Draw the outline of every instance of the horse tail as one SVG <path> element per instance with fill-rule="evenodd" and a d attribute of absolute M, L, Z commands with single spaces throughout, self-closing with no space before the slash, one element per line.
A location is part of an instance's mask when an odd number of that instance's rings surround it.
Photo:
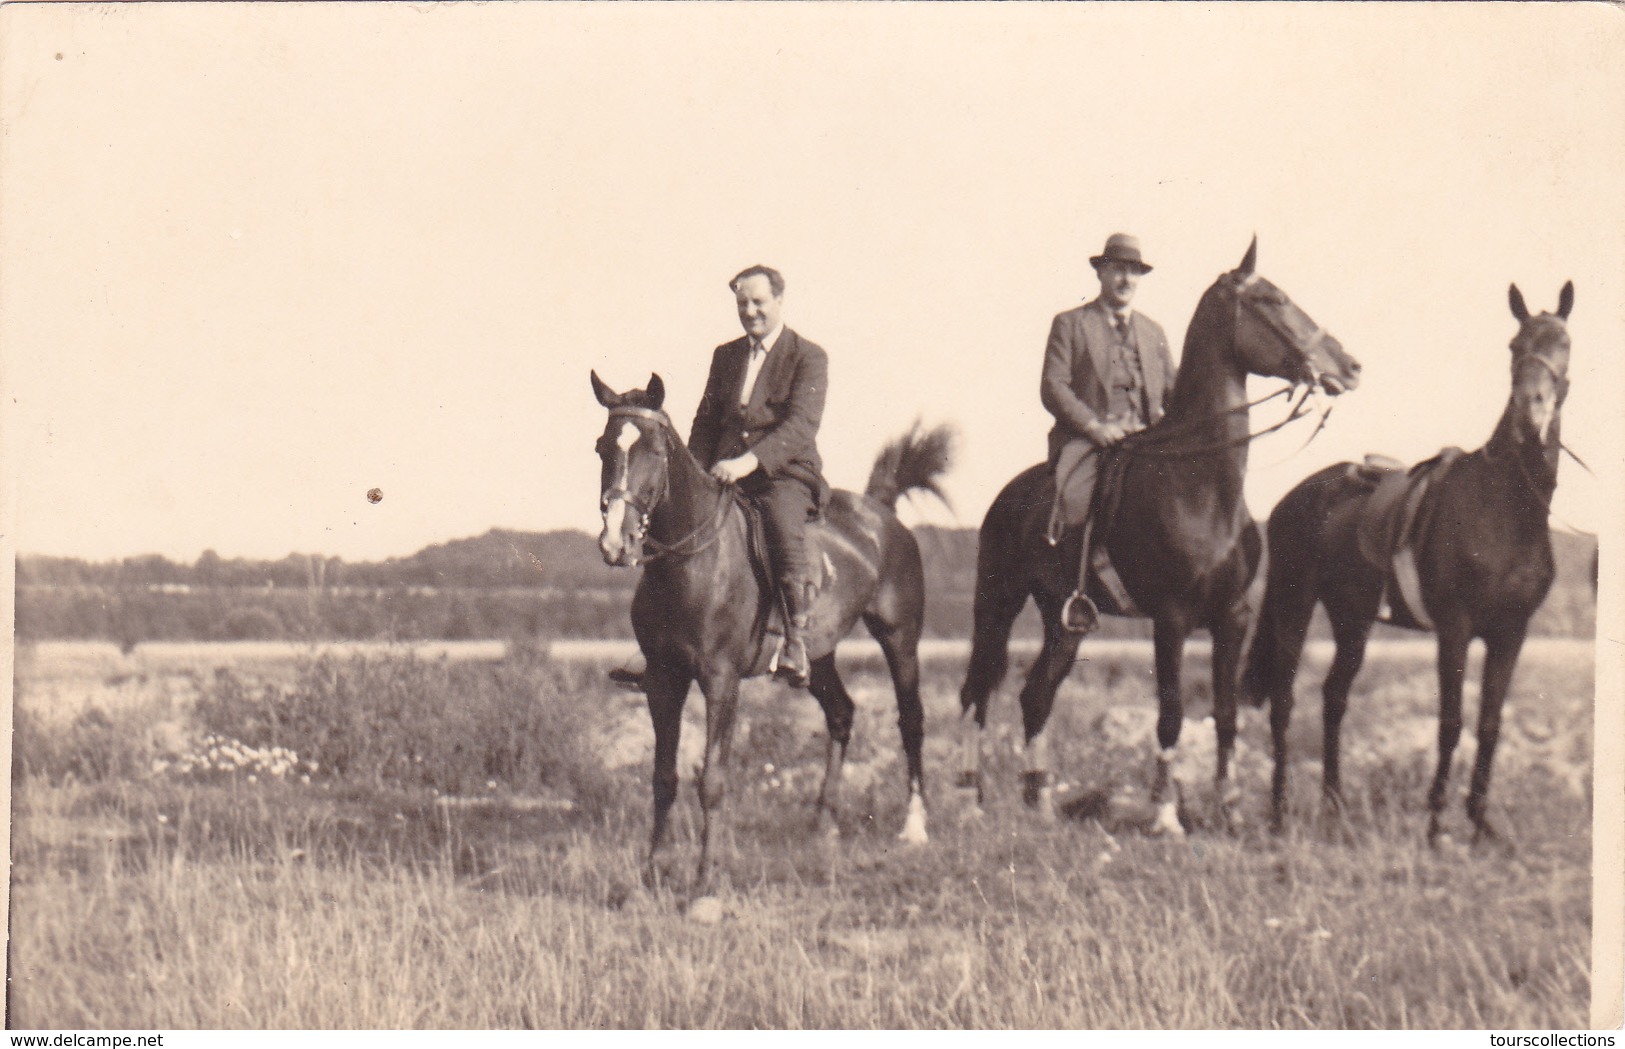
<path fill-rule="evenodd" d="M 1240 678 L 1240 700 L 1249 706 L 1263 706 L 1272 692 L 1290 682 L 1296 668 L 1307 626 L 1317 599 L 1316 563 L 1320 555 L 1320 530 L 1333 503 L 1346 496 L 1347 464 L 1338 463 L 1303 480 L 1283 497 L 1268 517 L 1263 598 Z"/>
<path fill-rule="evenodd" d="M 908 432 L 887 444 L 876 458 L 864 494 L 894 510 L 899 497 L 917 490 L 931 493 L 947 505 L 951 505 L 940 485 L 941 478 L 951 466 L 955 434 L 952 428 L 945 425 L 926 430 L 917 419 Z"/>
<path fill-rule="evenodd" d="M 1266 596 L 1255 624 L 1250 644 L 1245 659 L 1239 686 L 1239 700 L 1247 706 L 1263 707 L 1269 698 L 1271 670 L 1276 661 L 1276 633 L 1273 620 L 1275 608 Z"/>

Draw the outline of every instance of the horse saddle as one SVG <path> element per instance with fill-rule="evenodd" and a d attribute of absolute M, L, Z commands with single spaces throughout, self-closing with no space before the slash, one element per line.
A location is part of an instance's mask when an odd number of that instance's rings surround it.
<path fill-rule="evenodd" d="M 1104 523 L 1110 522 L 1115 515 L 1120 498 L 1127 460 L 1117 449 L 1094 449 L 1088 442 L 1078 441 L 1063 446 L 1055 468 L 1056 496 L 1046 534 L 1051 545 L 1057 545 L 1068 532 L 1087 520 L 1086 538 L 1091 577 L 1097 586 L 1092 589 L 1107 599 L 1101 609 L 1109 614 L 1134 617 L 1140 614 L 1115 568 L 1103 541 Z M 1094 464 L 1083 462 L 1089 456 L 1094 456 Z"/>
<path fill-rule="evenodd" d="M 1448 447 L 1435 456 L 1406 470 L 1401 463 L 1384 456 L 1368 456 L 1364 464 L 1350 464 L 1350 478 L 1369 489 L 1356 524 L 1356 545 L 1361 557 L 1396 584 L 1404 608 L 1390 608 L 1378 617 L 1399 625 L 1432 629 L 1422 604 L 1420 581 L 1414 558 L 1414 543 L 1426 531 L 1430 518 L 1429 492 L 1463 453 L 1460 448 Z"/>
<path fill-rule="evenodd" d="M 785 620 L 785 603 L 777 567 L 773 561 L 767 539 L 765 518 L 761 510 L 750 498 L 739 499 L 746 523 L 749 562 L 763 592 L 771 596 L 765 618 L 766 633 L 783 635 Z M 809 520 L 805 539 L 808 554 L 809 582 L 812 588 L 810 602 L 835 578 L 835 567 L 828 554 L 813 539 L 813 529 L 821 525 L 824 519 L 822 513 L 815 513 Z"/>

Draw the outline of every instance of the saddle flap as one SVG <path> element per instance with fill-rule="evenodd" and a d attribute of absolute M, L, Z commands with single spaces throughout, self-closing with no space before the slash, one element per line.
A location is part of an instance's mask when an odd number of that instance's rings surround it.
<path fill-rule="evenodd" d="M 766 522 L 760 508 L 750 499 L 740 499 L 739 503 L 746 523 L 748 559 L 761 591 L 770 597 L 765 618 L 766 633 L 783 635 L 785 620 L 784 603 L 777 571 L 773 564 L 766 535 Z M 808 568 L 814 599 L 835 575 L 834 564 L 817 540 L 817 532 L 825 526 L 823 515 L 810 517 L 805 539 L 808 550 Z"/>
<path fill-rule="evenodd" d="M 1370 564 L 1387 572 L 1397 551 L 1409 546 L 1424 529 L 1427 497 L 1434 484 L 1462 453 L 1461 448 L 1444 448 L 1438 455 L 1418 463 L 1407 471 L 1403 469 L 1388 469 L 1385 462 L 1381 464 L 1379 478 L 1365 499 L 1356 528 L 1356 542 L 1361 556 Z"/>

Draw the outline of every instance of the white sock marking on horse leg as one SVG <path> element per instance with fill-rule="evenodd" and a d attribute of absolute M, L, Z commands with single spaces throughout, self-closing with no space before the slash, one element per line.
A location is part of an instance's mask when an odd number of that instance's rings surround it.
<path fill-rule="evenodd" d="M 1032 799 L 1034 812 L 1044 821 L 1053 820 L 1055 816 L 1053 800 L 1053 781 L 1049 771 L 1050 760 L 1047 730 L 1042 730 L 1027 743 L 1026 750 L 1025 775 L 1037 781 L 1037 787 L 1030 790 L 1024 783 L 1024 793 Z"/>
<path fill-rule="evenodd" d="M 1156 817 L 1151 830 L 1153 835 L 1157 836 L 1182 837 L 1185 832 L 1178 818 L 1177 807 L 1177 802 L 1171 800 L 1158 804 Z"/>
<path fill-rule="evenodd" d="M 905 824 L 897 839 L 911 845 L 923 845 L 929 841 L 926 826 L 926 813 L 923 799 L 918 792 L 911 792 Z"/>
<path fill-rule="evenodd" d="M 1156 817 L 1150 829 L 1152 836 L 1183 837 L 1184 830 L 1178 819 L 1178 788 L 1173 776 L 1173 769 L 1177 756 L 1177 747 L 1168 747 L 1159 752 L 1157 759 L 1156 783 L 1153 800 L 1156 804 Z"/>

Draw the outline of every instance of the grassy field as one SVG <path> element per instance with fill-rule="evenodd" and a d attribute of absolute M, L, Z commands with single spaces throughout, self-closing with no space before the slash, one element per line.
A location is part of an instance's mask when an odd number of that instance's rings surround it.
<path fill-rule="evenodd" d="M 1151 774 L 1149 659 L 1144 649 L 1113 645 L 1076 669 L 1058 699 L 1055 766 L 1077 818 L 1042 826 L 1020 808 L 1014 696 L 1000 696 L 990 729 L 988 814 L 978 822 L 959 821 L 951 783 L 961 658 L 939 655 L 926 668 L 932 844 L 898 846 L 905 793 L 889 681 L 874 659 L 851 659 L 847 679 L 860 708 L 839 842 L 809 834 L 823 726 L 812 699 L 762 682 L 746 685 L 715 897 L 692 909 L 683 891 L 645 892 L 639 878 L 647 822 L 650 732 L 640 699 L 602 684 L 601 665 L 522 651 L 483 661 L 380 655 L 314 662 L 193 650 L 169 658 L 63 649 L 25 653 L 19 664 L 13 835 L 10 1022 L 21 1028 L 1573 1028 L 1587 1024 L 1590 921 L 1592 663 L 1588 644 L 1532 644 L 1519 670 L 1498 760 L 1492 808 L 1519 847 L 1516 856 L 1421 844 L 1435 724 L 1431 657 L 1415 645 L 1373 649 L 1345 726 L 1347 824 L 1335 835 L 1317 817 L 1320 657 L 1301 677 L 1292 830 L 1267 834 L 1267 725 L 1248 711 L 1237 772 L 1246 822 L 1234 837 L 1204 826 L 1211 764 L 1204 655 L 1188 657 L 1183 779 L 1193 834 L 1181 842 L 1144 838 L 1126 817 Z M 691 699 L 675 834 L 685 862 L 694 856 L 696 802 L 687 780 L 702 729 L 699 693 Z M 1458 755 L 1452 822 L 1460 833 L 1470 734 Z"/>

